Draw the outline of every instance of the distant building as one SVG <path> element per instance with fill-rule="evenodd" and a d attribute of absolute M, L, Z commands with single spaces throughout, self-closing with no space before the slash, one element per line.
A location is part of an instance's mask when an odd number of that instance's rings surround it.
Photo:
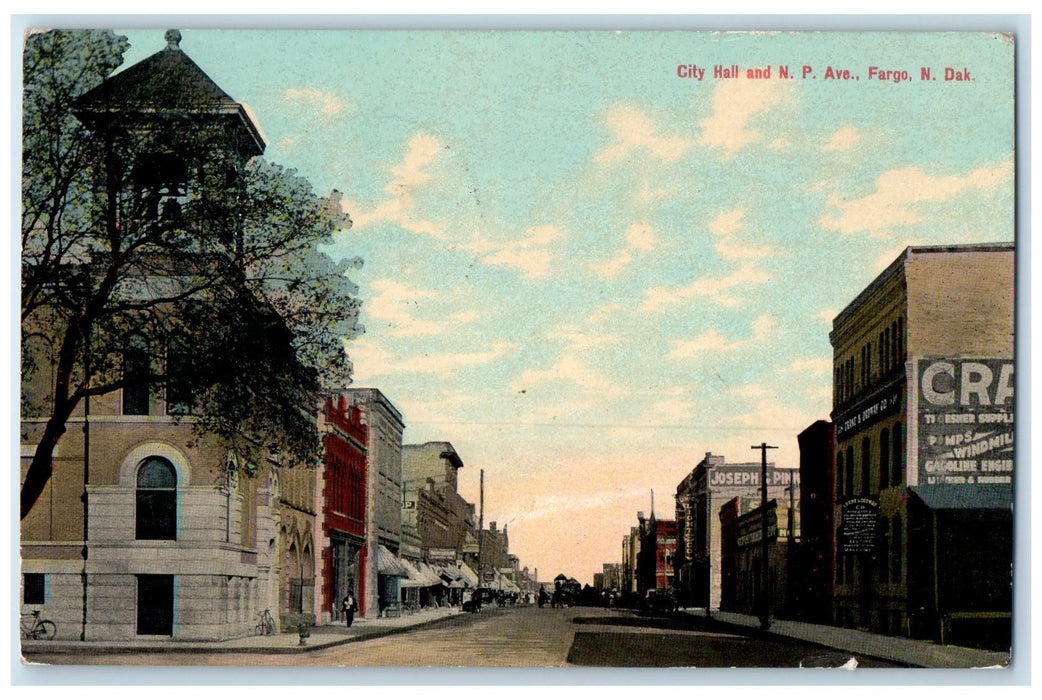
<path fill-rule="evenodd" d="M 419 560 L 430 561 L 432 550 L 452 550 L 456 559 L 461 561 L 468 533 L 475 530 L 474 506 L 457 493 L 458 471 L 465 465 L 450 442 L 428 442 L 421 445 L 405 445 L 403 451 L 403 473 L 405 500 L 402 513 L 403 541 L 406 528 L 415 530 L 418 541 L 418 552 L 404 552 L 403 556 L 414 555 Z"/>
<path fill-rule="evenodd" d="M 320 607 L 322 620 L 327 623 L 339 617 L 340 602 L 349 592 L 355 597 L 362 615 L 368 609 L 373 592 L 366 584 L 364 573 L 371 556 L 366 540 L 368 491 L 367 460 L 368 427 L 362 423 L 361 409 L 349 404 L 344 396 L 329 399 L 320 418 L 320 427 L 324 432 L 324 460 L 322 480 L 321 545 L 322 560 L 321 579 L 322 598 Z"/>
<path fill-rule="evenodd" d="M 380 616 L 390 606 L 396 610 L 401 601 L 400 584 L 405 570 L 399 561 L 402 544 L 402 493 L 403 487 L 402 464 L 404 421 L 401 412 L 378 388 L 351 388 L 344 391 L 348 401 L 360 409 L 367 428 L 367 440 L 366 447 L 368 456 L 366 514 L 366 545 L 368 553 L 364 574 L 365 590 L 370 592 L 366 607 L 359 611 L 365 618 Z"/>
<path fill-rule="evenodd" d="M 800 455 L 800 539 L 794 555 L 793 569 L 790 573 L 791 599 L 793 614 L 798 619 L 828 624 L 832 622 L 832 602 L 835 573 L 835 498 L 834 425 L 828 421 L 818 420 L 798 435 Z"/>
<path fill-rule="evenodd" d="M 833 609 L 836 623 L 886 633 L 909 633 L 947 641 L 960 637 L 1009 637 L 1011 608 L 1014 369 L 1014 244 L 909 247 L 835 318 L 830 338 L 834 353 L 834 399 L 837 556 Z M 875 517 L 875 530 L 860 524 Z"/>
<path fill-rule="evenodd" d="M 708 601 L 711 608 L 719 608 L 721 600 L 721 539 L 718 515 L 723 504 L 734 497 L 759 495 L 762 464 L 758 462 L 727 464 L 725 457 L 707 452 L 705 457 L 678 485 L 676 493 L 677 550 L 675 555 L 676 591 L 680 605 L 704 607 Z M 768 497 L 786 501 L 790 498 L 790 482 L 795 481 L 794 486 L 798 486 L 799 475 L 796 470 L 778 468 L 772 463 L 768 463 Z"/>
<path fill-rule="evenodd" d="M 719 511 L 721 536 L 721 610 L 752 615 L 760 615 L 765 595 L 769 605 L 768 612 L 770 617 L 792 617 L 788 599 L 788 586 L 793 540 L 789 535 L 791 525 L 789 519 L 794 513 L 786 508 L 779 509 L 777 500 L 769 501 L 766 508 L 768 548 L 767 588 L 765 593 L 762 567 L 763 513 L 759 498 L 749 497 L 735 497 L 725 503 Z"/>
<path fill-rule="evenodd" d="M 657 520 L 653 512 L 649 520 L 640 519 L 640 533 L 641 543 L 637 566 L 638 594 L 643 597 L 649 590 L 672 590 L 674 585 L 674 557 L 677 547 L 677 524 L 675 520 Z"/>

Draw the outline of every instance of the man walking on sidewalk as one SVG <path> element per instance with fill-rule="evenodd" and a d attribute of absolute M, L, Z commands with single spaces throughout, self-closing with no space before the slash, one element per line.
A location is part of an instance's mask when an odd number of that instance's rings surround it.
<path fill-rule="evenodd" d="M 348 592 L 342 602 L 342 610 L 347 627 L 352 627 L 354 615 L 357 609 L 357 605 L 352 593 Z"/>

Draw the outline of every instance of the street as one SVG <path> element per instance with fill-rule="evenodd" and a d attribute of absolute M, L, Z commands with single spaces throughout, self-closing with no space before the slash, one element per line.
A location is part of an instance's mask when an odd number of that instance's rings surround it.
<path fill-rule="evenodd" d="M 532 607 L 500 609 L 486 608 L 478 614 L 463 614 L 388 636 L 299 653 L 233 652 L 209 653 L 130 653 L 85 655 L 33 654 L 28 660 L 41 663 L 95 665 L 236 666 L 400 667 L 405 666 L 481 667 L 558 667 L 563 666 L 626 667 L 697 667 L 701 668 L 760 667 L 786 668 L 807 667 L 839 667 L 848 662 L 851 655 L 804 642 L 748 631 L 685 613 L 659 614 L 587 607 L 557 609 Z M 892 663 L 869 658 L 857 658 L 858 667 L 899 667 Z"/>

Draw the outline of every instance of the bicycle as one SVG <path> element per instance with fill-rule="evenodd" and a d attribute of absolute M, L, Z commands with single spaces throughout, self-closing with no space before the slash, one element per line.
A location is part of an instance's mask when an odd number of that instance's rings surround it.
<path fill-rule="evenodd" d="M 36 640 L 40 639 L 49 640 L 54 639 L 56 632 L 56 625 L 52 621 L 40 618 L 40 610 L 34 610 L 30 615 L 33 624 L 29 625 L 25 622 L 20 621 L 20 627 L 22 633 L 26 639 L 32 639 Z M 27 617 L 26 614 L 21 617 Z"/>
<path fill-rule="evenodd" d="M 260 619 L 258 623 L 255 627 L 255 634 L 265 636 L 275 634 L 275 622 L 271 614 L 269 609 L 265 609 L 260 615 Z"/>

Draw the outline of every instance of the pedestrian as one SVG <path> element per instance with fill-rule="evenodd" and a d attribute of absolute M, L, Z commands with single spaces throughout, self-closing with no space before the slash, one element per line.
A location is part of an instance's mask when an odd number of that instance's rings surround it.
<path fill-rule="evenodd" d="M 342 601 L 342 610 L 347 627 L 351 627 L 353 623 L 354 615 L 358 608 L 354 597 L 352 593 L 349 591 Z"/>

